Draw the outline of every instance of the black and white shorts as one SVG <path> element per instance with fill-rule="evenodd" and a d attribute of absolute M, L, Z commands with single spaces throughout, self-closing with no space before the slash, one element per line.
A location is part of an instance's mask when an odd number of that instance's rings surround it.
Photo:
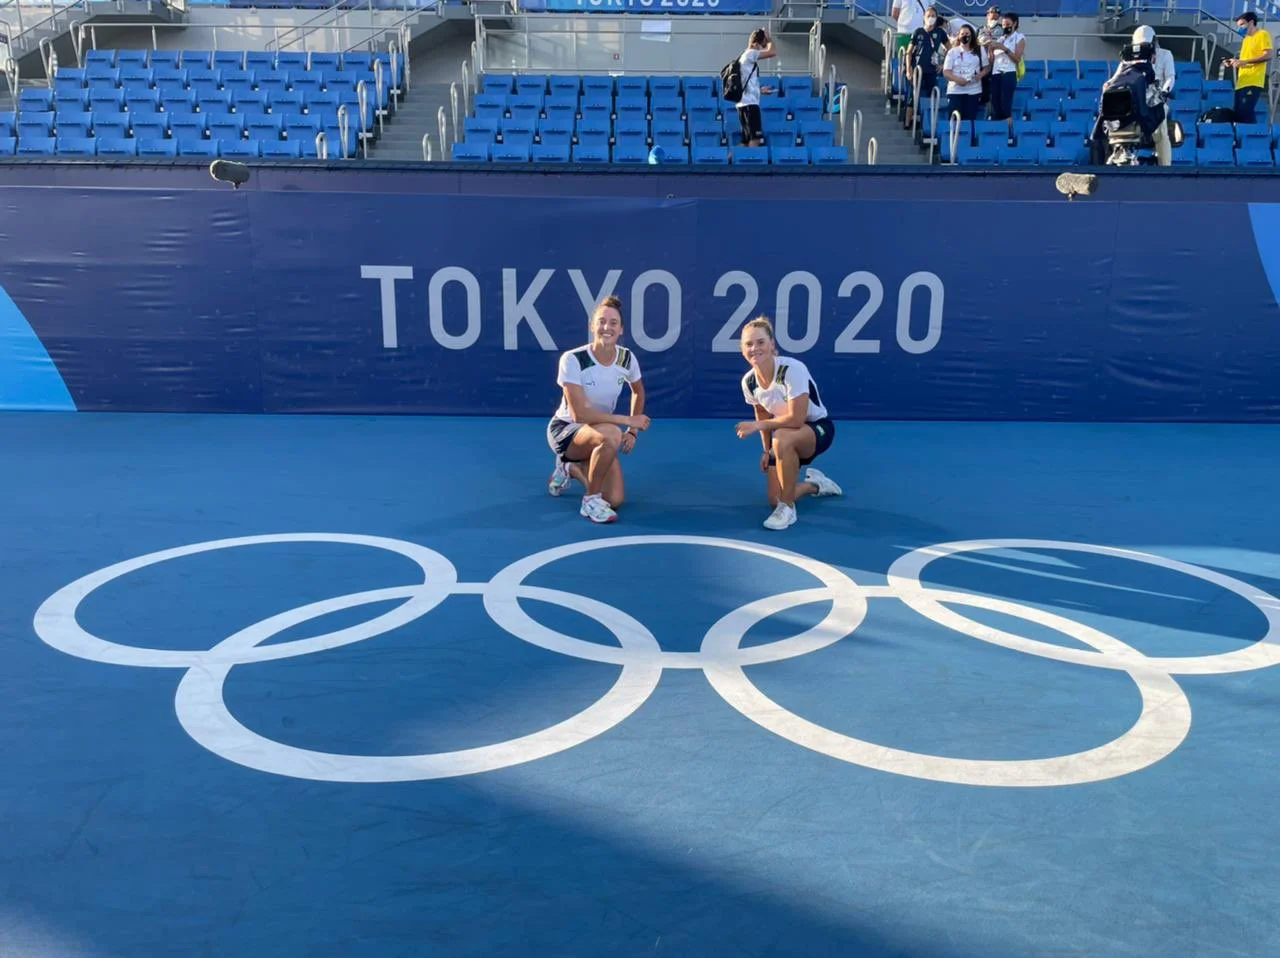
<path fill-rule="evenodd" d="M 834 440 L 835 428 L 833 421 L 829 418 L 825 418 L 805 424 L 814 431 L 815 439 L 815 449 L 811 456 L 798 460 L 801 466 L 808 465 L 830 448 Z M 770 465 L 776 464 L 776 458 L 770 454 Z"/>
<path fill-rule="evenodd" d="M 560 458 L 564 459 L 577 431 L 581 428 L 581 424 L 570 422 L 553 417 L 549 422 L 547 429 L 547 440 L 554 453 Z"/>

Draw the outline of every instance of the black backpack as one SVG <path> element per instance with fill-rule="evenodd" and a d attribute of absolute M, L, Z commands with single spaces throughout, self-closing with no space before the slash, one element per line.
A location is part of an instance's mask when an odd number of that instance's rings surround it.
<path fill-rule="evenodd" d="M 745 86 L 741 73 L 741 65 L 739 59 L 735 58 L 725 65 L 720 73 L 723 99 L 728 102 L 737 103 L 741 100 L 744 92 Z M 753 64 L 753 70 L 757 68 Z"/>

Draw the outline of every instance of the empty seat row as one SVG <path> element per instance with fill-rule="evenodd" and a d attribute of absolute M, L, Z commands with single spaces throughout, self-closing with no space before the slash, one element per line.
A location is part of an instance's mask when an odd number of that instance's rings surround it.
<path fill-rule="evenodd" d="M 258 67 L 273 69 L 280 67 L 303 69 L 318 67 L 329 69 L 341 69 L 355 67 L 370 68 L 375 54 L 353 52 L 345 54 L 296 51 L 246 50 L 135 50 L 88 50 L 84 56 L 85 67 L 181 67 L 247 69 Z M 389 54 L 379 54 L 380 58 L 389 61 Z"/>
<path fill-rule="evenodd" d="M 488 93 L 561 93 L 605 95 L 632 95 L 659 94 L 672 96 L 684 93 L 697 93 L 715 97 L 720 91 L 719 77 L 703 76 L 665 76 L 551 75 L 528 74 L 518 75 L 486 74 L 479 79 L 478 90 Z M 807 76 L 783 76 L 761 81 L 775 86 L 785 95 L 803 91 L 813 94 L 813 80 Z"/>
<path fill-rule="evenodd" d="M 335 110 L 343 103 L 359 104 L 358 95 L 333 92 L 317 92 L 306 94 L 299 92 L 251 92 L 235 94 L 228 91 L 161 90 L 114 90 L 90 93 L 84 90 L 78 93 L 57 92 L 52 96 L 31 96 L 27 90 L 20 97 L 19 106 L 22 111 L 43 112 L 81 109 L 108 112 L 192 112 L 218 108 L 228 111 L 239 111 L 242 107 L 257 108 L 259 112 L 288 107 L 305 111 L 330 108 Z"/>
<path fill-rule="evenodd" d="M 453 147 L 453 159 L 457 162 L 538 163 L 606 163 L 649 164 L 652 151 L 642 145 L 619 144 L 610 149 L 609 145 L 514 144 L 458 143 Z M 661 156 L 654 155 L 655 161 L 665 164 L 729 165 L 748 166 L 785 165 L 795 166 L 844 164 L 849 160 L 844 147 L 828 147 L 809 149 L 801 147 L 738 147 L 731 150 L 721 146 L 686 148 L 682 147 L 664 148 Z"/>
<path fill-rule="evenodd" d="M 104 156 L 175 157 L 180 156 L 289 159 L 294 158 L 314 158 L 318 155 L 315 141 L 242 141 L 234 143 L 207 141 L 144 140 L 109 138 L 35 138 L 18 141 L 11 138 L 0 137 L 0 156 Z M 337 150 L 329 146 L 329 158 L 338 158 Z"/>

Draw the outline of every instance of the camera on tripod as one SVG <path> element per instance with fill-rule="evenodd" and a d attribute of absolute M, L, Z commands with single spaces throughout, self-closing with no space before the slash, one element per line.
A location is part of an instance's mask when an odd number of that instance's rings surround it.
<path fill-rule="evenodd" d="M 1099 116 L 1094 139 L 1106 165 L 1113 166 L 1156 165 L 1155 136 L 1160 126 L 1167 123 L 1170 146 L 1175 147 L 1182 143 L 1183 135 L 1181 125 L 1167 118 L 1167 94 L 1158 84 L 1154 68 L 1155 48 L 1153 31 L 1146 27 L 1135 30 L 1134 41 L 1123 48 L 1121 68 L 1103 87 Z"/>

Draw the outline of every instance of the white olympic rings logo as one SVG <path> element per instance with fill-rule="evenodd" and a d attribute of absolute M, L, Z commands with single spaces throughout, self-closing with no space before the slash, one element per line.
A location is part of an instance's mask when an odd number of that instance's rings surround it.
<path fill-rule="evenodd" d="M 918 549 L 892 563 L 885 586 L 861 586 L 835 567 L 792 552 L 744 541 L 685 535 L 630 536 L 560 545 L 516 561 L 485 582 L 459 582 L 454 564 L 433 549 L 396 539 L 351 534 L 281 534 L 214 540 L 156 552 L 111 565 L 63 587 L 38 608 L 33 626 L 44 643 L 73 656 L 109 664 L 186 669 L 176 691 L 176 716 L 191 738 L 226 760 L 272 774 L 332 782 L 393 782 L 446 778 L 494 770 L 553 755 L 601 735 L 635 712 L 653 692 L 665 669 L 700 669 L 725 701 L 755 723 L 796 744 L 838 760 L 899 775 L 970 785 L 1021 787 L 1090 783 L 1133 773 L 1163 759 L 1179 746 L 1191 727 L 1191 704 L 1173 676 L 1216 674 L 1264 668 L 1280 662 L 1280 600 L 1238 579 L 1176 560 L 1130 550 L 1055 540 L 1011 539 L 955 542 Z M 564 655 L 621 667 L 621 674 L 603 697 L 580 713 L 541 731 L 492 745 L 420 755 L 364 756 L 311 751 L 266 738 L 243 726 L 229 711 L 222 691 L 232 667 L 317 653 L 380 635 L 423 616 L 451 595 L 479 595 L 491 619 L 513 637 Z M 983 642 L 1062 662 L 1127 672 L 1141 693 L 1142 711 L 1133 727 L 1111 742 L 1076 754 L 1026 760 L 964 759 L 923 754 L 874 744 L 811 723 L 768 698 L 747 678 L 746 667 L 797 657 L 828 646 L 853 633 L 866 616 L 869 599 L 897 598 L 928 619 Z M 390 551 L 415 561 L 424 575 L 421 583 L 354 593 L 304 605 L 257 622 L 204 651 L 153 649 L 118 644 L 88 633 L 75 618 L 81 602 L 96 589 L 131 572 L 183 556 L 252 545 L 307 542 L 351 544 Z M 1105 633 L 1055 614 L 1008 600 L 926 587 L 919 576 L 928 564 L 947 556 L 992 549 L 1079 551 L 1156 565 L 1216 584 L 1253 604 L 1266 619 L 1267 630 L 1260 640 L 1232 652 L 1188 657 L 1150 657 Z M 757 599 L 723 616 L 706 632 L 698 652 L 665 651 L 647 627 L 614 607 L 582 595 L 524 584 L 530 574 L 559 558 L 597 550 L 639 545 L 682 545 L 730 549 L 777 559 L 812 574 L 823 585 Z M 561 633 L 536 622 L 520 607 L 520 599 L 552 603 L 595 619 L 612 633 L 619 645 L 609 646 Z M 750 628 L 771 615 L 816 602 L 831 602 L 831 609 L 817 625 L 774 643 L 741 647 Z M 285 630 L 329 613 L 387 600 L 404 600 L 402 604 L 363 623 L 308 638 L 264 644 Z M 1047 627 L 1083 644 L 1087 649 L 1055 645 L 996 629 L 958 614 L 952 605 L 995 611 Z"/>

